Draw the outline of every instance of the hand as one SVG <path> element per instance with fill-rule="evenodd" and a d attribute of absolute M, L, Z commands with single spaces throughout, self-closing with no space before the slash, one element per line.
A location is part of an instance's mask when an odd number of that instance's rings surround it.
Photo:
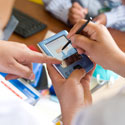
<path fill-rule="evenodd" d="M 63 120 L 64 125 L 70 125 L 71 122 L 75 114 L 79 111 L 81 107 L 89 105 L 92 103 L 92 98 L 90 90 L 90 81 L 92 74 L 94 70 L 94 69 L 88 73 L 86 74 L 84 70 L 82 69 L 78 69 L 73 72 L 68 79 L 66 79 L 62 78 L 60 74 L 58 74 L 58 73 L 53 66 L 49 65 L 48 64 L 48 68 L 49 74 L 51 78 L 56 94 L 60 102 L 62 114 Z"/>
<path fill-rule="evenodd" d="M 103 25 L 90 22 L 86 27 L 83 32 L 87 34 L 87 36 L 83 35 L 75 35 L 76 31 L 87 21 L 84 20 L 82 20 L 74 26 L 69 33 L 67 37 L 71 39 L 73 47 L 75 47 L 78 51 L 79 54 L 85 53 L 86 54 L 96 63 L 102 66 L 106 69 L 108 69 L 112 70 L 117 73 L 123 76 L 125 76 L 125 68 L 124 70 L 125 63 L 124 58 L 125 60 L 125 56 L 124 54 L 119 48 L 116 44 L 115 42 L 108 31 Z"/>
<path fill-rule="evenodd" d="M 97 22 L 95 23 L 106 25 L 107 23 L 107 19 L 105 14 L 103 14 L 105 13 L 101 14 L 93 19 L 93 21 Z"/>
<path fill-rule="evenodd" d="M 78 5 L 80 4 L 76 2 L 74 3 L 73 4 L 71 8 L 70 8 L 68 17 L 69 21 L 72 25 L 76 24 L 78 21 L 85 18 L 88 12 L 88 9 L 84 8 L 80 5 Z"/>
<path fill-rule="evenodd" d="M 35 78 L 34 74 L 32 70 L 32 63 L 48 63 L 50 64 L 55 63 L 59 64 L 62 63 L 58 60 L 48 56 L 42 54 L 37 52 L 35 52 L 29 49 L 26 45 L 14 42 L 12 42 L 0 41 L 0 59 L 1 57 L 0 64 L 0 72 L 8 73 L 8 75 L 6 77 L 7 80 L 12 79 L 18 78 L 20 77 L 33 80 Z"/>

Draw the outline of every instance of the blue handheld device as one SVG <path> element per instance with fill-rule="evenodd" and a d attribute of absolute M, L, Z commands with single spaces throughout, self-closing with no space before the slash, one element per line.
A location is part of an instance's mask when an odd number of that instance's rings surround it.
<path fill-rule="evenodd" d="M 85 69 L 86 72 L 89 72 L 93 67 L 94 66 L 92 61 L 85 55 L 84 54 L 80 55 L 78 54 L 76 49 L 72 47 L 71 43 L 70 45 L 68 45 L 62 52 L 62 48 L 68 41 L 68 39 L 66 37 L 68 33 L 65 29 L 64 31 L 62 31 L 55 35 L 47 39 L 42 41 L 39 43 L 38 44 L 39 48 L 45 53 L 50 56 L 57 58 L 57 59 L 62 60 L 62 64 L 54 64 L 54 66 L 57 70 L 64 78 L 68 78 L 71 73 L 73 72 L 73 70 L 82 68 Z"/>

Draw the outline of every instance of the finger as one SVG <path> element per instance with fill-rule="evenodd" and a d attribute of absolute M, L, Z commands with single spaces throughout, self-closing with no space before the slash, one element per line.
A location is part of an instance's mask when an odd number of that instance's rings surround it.
<path fill-rule="evenodd" d="M 90 89 L 90 83 L 88 82 L 85 83 L 87 84 L 83 84 L 84 94 L 84 101 L 86 105 L 87 105 L 92 103 L 92 97 Z"/>
<path fill-rule="evenodd" d="M 80 18 L 81 19 L 83 18 L 79 15 L 75 14 L 69 14 L 70 23 L 71 22 L 76 22 L 75 25 L 78 21 L 79 23 Z"/>
<path fill-rule="evenodd" d="M 90 81 L 93 73 L 95 69 L 95 65 L 94 68 L 88 73 L 86 75 L 81 81 L 82 87 L 83 85 L 84 93 L 84 100 L 86 105 L 93 103 L 92 102 L 92 97 L 90 89 Z"/>
<path fill-rule="evenodd" d="M 98 18 L 96 16 L 94 19 L 93 17 L 93 21 L 96 22 Z"/>
<path fill-rule="evenodd" d="M 72 8 L 69 15 L 71 15 L 74 19 L 75 17 L 73 16 L 80 17 L 82 20 L 82 18 L 84 15 L 83 11 L 82 13 L 81 10 L 75 9 L 77 8 Z"/>
<path fill-rule="evenodd" d="M 61 61 L 55 58 L 48 56 L 44 54 L 42 54 L 38 52 L 30 51 L 31 52 L 27 54 L 29 55 L 25 55 L 25 58 L 28 60 L 25 62 L 31 62 L 38 63 L 42 63 L 55 64 L 60 64 L 61 62 Z"/>
<path fill-rule="evenodd" d="M 95 20 L 96 24 L 101 24 L 101 20 L 96 20 L 96 22 Z"/>
<path fill-rule="evenodd" d="M 96 65 L 94 65 L 94 68 L 88 73 L 86 75 L 81 81 L 82 87 L 83 85 L 84 93 L 84 100 L 86 105 L 88 105 L 92 103 L 92 97 L 90 89 L 90 81 L 93 73 L 95 69 Z"/>
<path fill-rule="evenodd" d="M 80 21 L 76 24 L 72 27 L 74 28 L 72 28 L 67 36 L 67 38 L 69 38 L 75 34 L 78 30 L 86 21 L 87 20 L 83 20 L 81 21 Z"/>
<path fill-rule="evenodd" d="M 65 81 L 65 80 L 57 71 L 52 65 L 48 64 L 47 67 L 49 75 L 52 81 L 52 83 L 54 87 L 55 90 L 61 87 L 61 86 Z"/>
<path fill-rule="evenodd" d="M 70 80 L 76 82 L 76 83 L 81 81 L 81 79 L 85 76 L 86 72 L 84 69 L 77 69 L 73 71 L 70 75 L 68 79 L 68 82 Z"/>
<path fill-rule="evenodd" d="M 15 61 L 14 61 L 13 65 L 10 70 L 11 71 L 10 74 L 13 74 L 21 77 L 24 78 L 32 80 L 34 80 L 35 76 L 32 70 L 31 65 L 30 63 L 28 67 L 28 64 L 27 66 L 19 63 Z"/>
<path fill-rule="evenodd" d="M 78 52 L 78 54 L 84 54 L 86 52 L 84 50 L 80 48 L 76 48 Z"/>
<path fill-rule="evenodd" d="M 79 19 L 80 21 L 83 17 L 81 15 L 73 14 L 69 14 L 70 23 L 71 22 L 76 22 L 75 25 L 78 21 L 79 23 Z"/>
<path fill-rule="evenodd" d="M 93 73 L 95 69 L 95 65 L 94 68 L 88 73 L 86 75 L 81 81 L 82 87 L 83 85 L 84 93 L 84 97 L 85 101 L 87 104 L 91 104 L 92 102 L 92 98 L 90 88 L 90 81 Z"/>
<path fill-rule="evenodd" d="M 83 31 L 88 33 L 88 35 L 90 35 L 95 31 L 97 30 L 99 26 L 96 24 L 92 22 L 89 22 L 85 28 L 84 27 Z M 82 25 L 86 23 L 86 20 L 82 19 L 78 22 L 78 23 L 74 25 L 74 26 L 70 31 L 67 37 L 68 38 L 69 38 L 75 34 Z"/>
<path fill-rule="evenodd" d="M 97 17 L 92 20 L 95 22 L 97 23 L 95 24 L 100 24 L 100 19 L 99 21 L 98 17 Z"/>
<path fill-rule="evenodd" d="M 11 74 L 7 74 L 9 75 L 6 75 L 5 79 L 8 80 L 16 79 L 21 78 L 19 76 Z"/>
<path fill-rule="evenodd" d="M 80 9 L 80 10 L 84 8 L 77 2 L 74 2 L 72 6 L 74 8 Z"/>
<path fill-rule="evenodd" d="M 73 45 L 74 46 L 77 48 L 79 48 L 83 50 L 84 52 L 84 50 L 88 52 L 90 49 L 91 51 L 91 49 L 93 46 L 95 42 L 95 41 L 92 40 L 82 35 L 75 35 L 70 38 Z"/>
<path fill-rule="evenodd" d="M 88 14 L 88 10 L 89 9 L 85 8 L 84 7 L 83 12 L 85 15 Z"/>
<path fill-rule="evenodd" d="M 72 46 L 76 49 L 79 54 L 85 54 L 85 50 L 84 50 L 80 48 L 76 45 L 72 43 Z"/>
<path fill-rule="evenodd" d="M 52 81 L 53 81 L 53 85 L 55 82 L 56 81 L 59 79 L 64 79 L 62 77 L 52 65 L 48 64 L 47 67 L 48 72 Z"/>
<path fill-rule="evenodd" d="M 82 81 L 85 80 L 83 81 L 87 80 L 85 81 L 90 82 L 92 75 L 96 67 L 96 64 L 94 62 L 94 66 L 92 70 L 88 72 L 84 78 L 83 77 Z M 84 83 L 83 84 L 84 86 Z"/>
<path fill-rule="evenodd" d="M 80 22 L 78 21 L 82 18 L 80 17 L 74 17 L 76 18 L 69 16 L 69 22 L 73 25 L 74 25 L 78 22 Z M 80 19 L 79 20 L 79 18 L 80 18 Z"/>

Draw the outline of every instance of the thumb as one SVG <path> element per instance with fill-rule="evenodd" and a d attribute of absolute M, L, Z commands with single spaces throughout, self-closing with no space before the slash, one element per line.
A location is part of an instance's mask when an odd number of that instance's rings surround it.
<path fill-rule="evenodd" d="M 98 31 L 99 27 L 98 25 L 92 22 L 89 22 L 85 28 L 82 30 L 85 32 L 90 36 L 95 32 L 97 32 L 95 31 L 101 32 L 101 30 Z M 74 35 L 75 33 L 76 35 L 76 33 L 81 27 L 82 26 L 86 23 L 87 20 L 82 19 L 77 23 L 76 23 L 70 31 L 68 35 L 67 36 L 68 39 L 70 39 L 70 37 Z"/>
<path fill-rule="evenodd" d="M 84 69 L 77 69 L 73 71 L 70 75 L 68 79 L 69 80 L 73 81 L 71 80 L 76 81 L 76 84 L 79 80 L 79 83 L 84 76 L 85 76 L 86 72 Z"/>
<path fill-rule="evenodd" d="M 11 74 L 7 74 L 5 78 L 7 80 L 17 79 L 21 77 L 16 75 Z"/>

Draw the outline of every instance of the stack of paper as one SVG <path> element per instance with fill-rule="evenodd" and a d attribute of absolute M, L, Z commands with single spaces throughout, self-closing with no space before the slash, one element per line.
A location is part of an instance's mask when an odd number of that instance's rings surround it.
<path fill-rule="evenodd" d="M 30 85 L 26 83 L 24 83 L 18 80 L 11 80 L 9 81 L 5 80 L 4 75 L 5 75 L 4 73 L 0 73 L 0 96 L 4 95 L 3 97 L 11 98 L 9 97 L 19 98 L 31 104 L 35 104 L 39 99 L 40 97 L 40 93 L 36 90 Z"/>

